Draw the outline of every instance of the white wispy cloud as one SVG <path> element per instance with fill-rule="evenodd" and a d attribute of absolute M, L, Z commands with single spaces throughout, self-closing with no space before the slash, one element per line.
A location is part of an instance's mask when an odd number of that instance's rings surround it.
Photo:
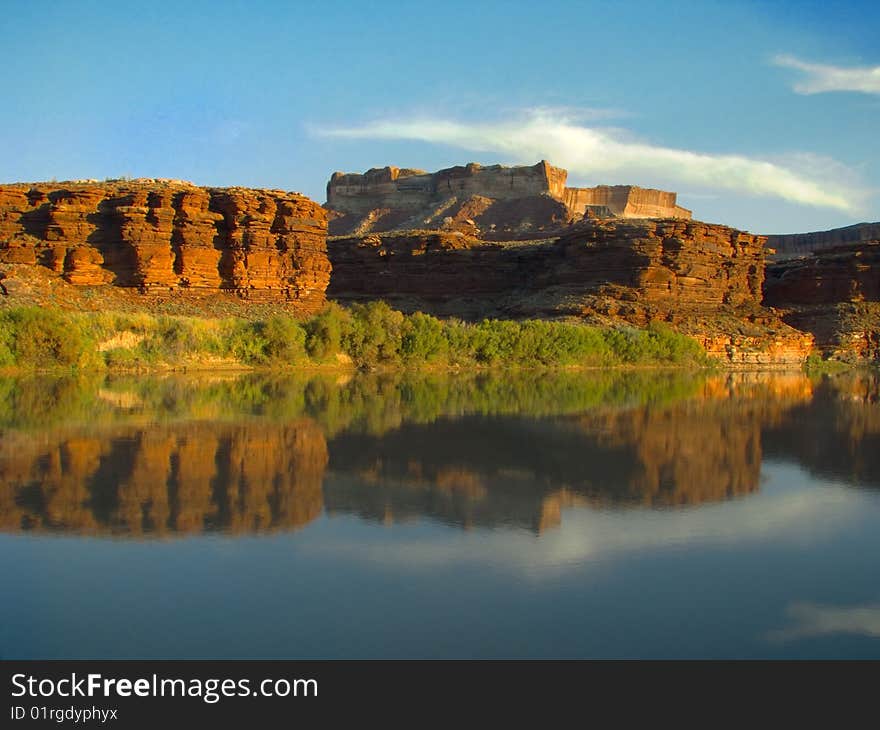
<path fill-rule="evenodd" d="M 777 66 L 795 69 L 804 73 L 805 77 L 793 86 L 794 91 L 801 94 L 816 94 L 830 92 L 859 92 L 869 94 L 880 94 L 880 66 L 868 67 L 846 67 L 809 62 L 802 60 L 790 55 L 778 55 L 772 60 Z"/>
<path fill-rule="evenodd" d="M 809 206 L 832 208 L 849 212 L 857 210 L 866 193 L 843 181 L 836 181 L 828 176 L 813 177 L 784 164 L 733 154 L 711 154 L 660 146 L 634 139 L 625 130 L 589 125 L 557 110 L 538 109 L 504 122 L 467 122 L 425 117 L 402 120 L 385 120 L 347 127 L 311 128 L 312 133 L 320 136 L 353 139 L 410 140 L 444 144 L 472 151 L 501 153 L 507 162 L 532 163 L 539 159 L 546 159 L 575 173 L 601 181 L 601 175 L 626 173 L 632 175 L 634 182 L 649 176 L 705 188 L 736 191 L 761 196 L 770 196 Z"/>

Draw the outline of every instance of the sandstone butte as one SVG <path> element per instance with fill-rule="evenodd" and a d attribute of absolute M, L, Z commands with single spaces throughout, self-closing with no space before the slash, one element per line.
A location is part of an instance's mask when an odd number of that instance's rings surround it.
<path fill-rule="evenodd" d="M 41 266 L 74 285 L 134 287 L 145 293 L 177 291 L 181 296 L 228 292 L 247 298 L 275 298 L 287 301 L 293 310 L 308 314 L 322 308 L 331 269 L 326 255 L 326 210 L 302 195 L 282 191 L 239 188 L 205 188 L 176 180 L 140 180 L 126 181 L 17 184 L 0 186 L 0 263 Z"/>
<path fill-rule="evenodd" d="M 482 166 L 476 163 L 444 169 L 434 173 L 394 167 L 374 168 L 363 174 L 335 172 L 328 183 L 326 207 L 330 210 L 329 235 L 360 235 L 371 232 L 414 229 L 455 230 L 488 240 L 512 240 L 545 235 L 585 216 L 636 218 L 691 218 L 691 211 L 676 205 L 676 193 L 625 185 L 581 188 L 566 187 L 567 171 L 543 161 L 531 166 Z"/>

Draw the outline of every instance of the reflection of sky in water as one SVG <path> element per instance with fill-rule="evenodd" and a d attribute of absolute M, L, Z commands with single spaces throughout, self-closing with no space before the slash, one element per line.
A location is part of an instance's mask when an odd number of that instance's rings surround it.
<path fill-rule="evenodd" d="M 6 510 L 0 542 L 0 575 L 11 599 L 0 603 L 0 657 L 880 657 L 880 597 L 876 583 L 880 538 L 880 490 L 855 486 L 880 484 L 880 464 L 874 462 L 880 413 L 870 381 L 857 381 L 853 397 L 786 386 L 784 403 L 761 397 L 694 400 L 692 390 L 651 407 L 616 405 L 551 419 L 509 416 L 446 418 L 451 391 L 429 387 L 418 405 L 437 409 L 430 418 L 408 421 L 395 412 L 397 391 L 381 402 L 363 398 L 364 413 L 381 413 L 379 430 L 329 420 L 346 409 L 307 410 L 296 389 L 279 417 L 223 421 L 216 411 L 227 398 L 192 400 L 201 415 L 193 420 L 188 409 L 141 431 L 110 413 L 103 436 L 67 425 L 20 424 L 0 435 L 0 510 Z M 168 527 L 137 537 L 142 503 L 159 498 Z M 36 532 L 18 530 L 21 515 Z M 205 532 L 210 519 L 226 529 Z M 276 389 L 260 405 L 278 403 Z M 573 392 L 592 399 L 592 389 Z"/>
<path fill-rule="evenodd" d="M 874 638 L 880 638 L 880 604 L 868 605 L 859 605 L 842 607 L 800 603 L 794 603 L 786 610 L 793 624 L 790 628 L 772 632 L 768 638 L 780 642 L 838 634 L 852 634 L 868 636 Z"/>
<path fill-rule="evenodd" d="M 562 529 L 549 530 L 537 539 L 526 533 L 514 530 L 495 530 L 489 538 L 479 533 L 467 535 L 461 540 L 449 541 L 444 534 L 426 538 L 417 530 L 393 543 L 365 547 L 357 543 L 348 544 L 335 538 L 324 545 L 312 544 L 309 548 L 346 553 L 350 558 L 400 566 L 417 570 L 451 562 L 487 562 L 538 581 L 550 571 L 556 572 L 586 562 L 611 560 L 621 553 L 679 547 L 698 549 L 710 546 L 729 547 L 761 540 L 793 544 L 827 538 L 857 518 L 865 500 L 871 502 L 874 497 L 849 493 L 840 486 L 807 484 L 810 480 L 799 468 L 778 464 L 765 466 L 766 481 L 760 494 L 728 502 L 710 503 L 697 507 L 656 509 L 643 508 L 597 509 L 574 505 L 563 512 Z"/>
<path fill-rule="evenodd" d="M 424 520 L 386 526 L 348 516 L 321 517 L 299 532 L 253 537 L 194 537 L 164 541 L 111 540 L 90 538 L 1 536 L 0 573 L 15 577 L 16 600 L 0 607 L 3 656 L 425 656 L 878 656 L 876 572 L 880 499 L 876 493 L 817 483 L 793 466 L 767 463 L 761 493 L 738 500 L 683 509 L 566 509 L 559 528 L 537 535 L 523 528 L 465 529 Z"/>

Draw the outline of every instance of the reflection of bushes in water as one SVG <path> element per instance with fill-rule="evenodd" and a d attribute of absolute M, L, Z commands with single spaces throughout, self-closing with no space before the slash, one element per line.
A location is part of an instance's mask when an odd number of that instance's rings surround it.
<path fill-rule="evenodd" d="M 83 424 L 92 426 L 122 420 L 135 413 L 160 422 L 175 420 L 237 420 L 254 416 L 279 422 L 307 415 L 321 424 L 329 435 L 347 429 L 379 434 L 406 421 L 425 423 L 439 418 L 466 414 L 544 416 L 582 411 L 605 405 L 621 406 L 671 401 L 693 395 L 702 381 L 692 373 L 652 371 L 562 372 L 541 374 L 484 372 L 454 375 L 443 373 L 416 373 L 400 371 L 359 375 L 341 383 L 327 373 L 310 377 L 255 373 L 208 382 L 196 377 L 111 378 L 41 377 L 0 379 L 0 392 L 4 396 L 0 410 L 0 427 L 27 428 L 58 424 Z"/>
<path fill-rule="evenodd" d="M 643 330 L 634 328 L 599 328 L 578 323 L 532 320 L 488 320 L 474 324 L 453 320 L 440 320 L 422 313 L 404 315 L 380 301 L 345 308 L 333 304 L 305 323 L 286 315 L 276 315 L 262 321 L 239 318 L 215 319 L 119 313 L 74 313 L 42 308 L 11 308 L 0 311 L 0 367 L 43 369 L 65 367 L 127 369 L 211 363 L 221 360 L 231 364 L 280 368 L 306 364 L 338 365 L 341 358 L 361 367 L 463 366 L 468 367 L 605 366 L 637 363 L 703 365 L 707 362 L 705 353 L 697 342 L 656 323 Z"/>
<path fill-rule="evenodd" d="M 104 411 L 109 414 L 113 409 L 109 404 L 102 404 L 98 397 L 99 387 L 103 379 L 99 376 L 69 376 L 63 377 L 37 376 L 26 378 L 0 378 L 0 427 L 29 428 L 50 426 L 59 423 L 90 422 Z"/>

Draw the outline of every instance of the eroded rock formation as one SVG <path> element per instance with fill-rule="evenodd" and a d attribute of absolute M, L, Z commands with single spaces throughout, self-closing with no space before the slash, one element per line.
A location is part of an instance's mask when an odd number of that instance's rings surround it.
<path fill-rule="evenodd" d="M 880 301 L 880 241 L 871 243 L 855 244 L 819 251 L 812 255 L 769 264 L 767 269 L 765 302 L 774 306 L 835 304 L 845 302 Z"/>
<path fill-rule="evenodd" d="M 810 349 L 811 338 L 788 327 L 772 311 L 761 307 L 764 260 L 764 238 L 727 227 L 694 221 L 593 219 L 570 226 L 562 237 L 540 243 L 488 242 L 460 234 L 443 232 L 392 233 L 333 239 L 327 244 L 335 272 L 327 296 L 345 301 L 383 298 L 399 309 L 478 319 L 484 317 L 576 317 L 602 324 L 626 323 L 642 326 L 654 321 L 666 322 L 700 339 L 710 352 L 727 360 L 745 364 L 795 364 L 803 361 Z"/>
<path fill-rule="evenodd" d="M 877 360 L 880 356 L 880 241 L 859 244 L 843 245 L 816 251 L 806 256 L 781 260 L 768 265 L 765 286 L 765 303 L 781 310 L 786 321 L 798 328 L 812 333 L 820 350 L 839 358 Z"/>
<path fill-rule="evenodd" d="M 330 235 L 361 235 L 372 232 L 418 229 L 440 229 L 460 231 L 488 240 L 534 239 L 544 237 L 585 216 L 637 218 L 691 218 L 691 212 L 677 205 L 675 193 L 632 186 L 600 186 L 592 188 L 566 188 L 567 171 L 543 161 L 533 166 L 506 167 L 499 165 L 484 167 L 475 163 L 441 170 L 435 173 L 392 167 L 372 169 L 363 174 L 334 173 L 327 186 L 327 207 L 331 212 Z"/>
<path fill-rule="evenodd" d="M 0 263 L 40 265 L 77 285 L 136 287 L 145 292 L 176 290 L 195 293 L 230 291 L 246 297 L 276 297 L 290 302 L 305 313 L 321 308 L 331 269 L 326 254 L 326 210 L 303 196 L 282 191 L 239 188 L 204 188 L 178 181 L 138 180 L 130 181 L 0 185 Z"/>

